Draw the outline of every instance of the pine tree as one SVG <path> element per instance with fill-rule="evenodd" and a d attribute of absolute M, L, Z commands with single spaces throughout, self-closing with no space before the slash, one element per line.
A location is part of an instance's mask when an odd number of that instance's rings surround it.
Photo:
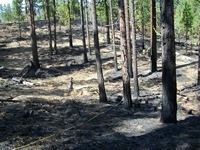
<path fill-rule="evenodd" d="M 99 40 L 98 35 L 97 21 L 96 10 L 96 0 L 92 0 L 91 3 L 92 8 L 93 24 L 93 31 L 94 41 L 94 45 L 96 60 L 97 73 L 98 81 L 99 92 L 100 100 L 98 101 L 103 102 L 107 102 L 107 98 L 105 88 L 103 75 L 102 66 L 101 68 L 102 62 L 100 56 Z"/>
<path fill-rule="evenodd" d="M 162 106 L 161 119 L 160 121 L 164 123 L 176 123 L 177 121 L 176 115 L 177 111 L 177 104 L 176 97 L 177 93 L 176 76 L 176 66 L 175 51 L 175 47 L 174 26 L 174 9 L 173 0 L 161 0 L 161 28 L 162 48 L 163 53 L 162 56 Z"/>
<path fill-rule="evenodd" d="M 184 8 L 182 14 L 183 12 L 182 19 L 183 20 L 181 20 L 183 24 L 185 29 L 185 32 L 186 36 L 185 34 L 186 42 L 186 54 L 187 52 L 187 46 L 188 32 L 192 30 L 191 29 L 193 24 L 193 18 L 194 18 L 192 13 L 190 4 L 187 2 L 185 2 Z"/>
<path fill-rule="evenodd" d="M 122 72 L 123 88 L 123 92 L 124 104 L 126 109 L 131 109 L 132 107 L 131 91 L 130 86 L 130 79 L 128 71 L 128 61 L 127 54 L 128 54 L 127 50 L 126 33 L 125 17 L 124 8 L 124 0 L 118 0 L 119 13 L 120 19 L 120 32 L 121 40 L 120 38 L 121 44 L 120 46 L 121 52 L 122 57 L 121 55 L 123 61 L 122 68 Z"/>

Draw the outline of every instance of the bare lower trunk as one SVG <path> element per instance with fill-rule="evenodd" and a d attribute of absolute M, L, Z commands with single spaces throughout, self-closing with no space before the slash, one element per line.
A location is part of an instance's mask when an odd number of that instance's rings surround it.
<path fill-rule="evenodd" d="M 96 10 L 96 0 L 92 0 L 92 8 L 93 22 L 93 26 L 94 42 L 94 46 L 96 58 L 97 75 L 98 79 L 99 94 L 100 98 L 100 102 L 107 102 L 107 98 L 105 88 L 103 74 L 102 68 L 102 64 L 100 56 L 99 40 L 98 35 L 97 21 Z"/>
<path fill-rule="evenodd" d="M 49 7 L 49 0 L 46 0 L 46 5 L 47 15 L 48 23 L 49 37 L 49 50 L 51 56 L 53 54 L 52 45 L 52 39 L 51 26 L 50 14 Z"/>
<path fill-rule="evenodd" d="M 86 2 L 85 12 L 86 24 L 87 40 L 88 50 L 89 55 L 91 55 L 90 41 L 90 35 L 89 30 L 88 17 L 88 4 L 87 0 L 85 0 Z"/>
<path fill-rule="evenodd" d="M 83 49 L 83 57 L 84 63 L 87 63 L 88 62 L 87 53 L 86 47 L 85 36 L 85 31 L 84 22 L 83 7 L 83 0 L 81 0 L 81 6 L 80 4 L 81 13 L 80 11 L 81 15 L 81 21 L 82 31 L 82 35 Z"/>
<path fill-rule="evenodd" d="M 132 63 L 132 55 L 131 46 L 130 31 L 130 24 L 129 11 L 129 7 L 128 0 L 124 0 L 125 12 L 125 17 L 126 33 L 127 48 L 127 52 L 129 53 L 127 53 L 128 65 L 128 70 L 130 78 L 133 78 L 133 74 Z"/>
<path fill-rule="evenodd" d="M 151 72 L 156 72 L 157 70 L 157 57 L 156 42 L 157 44 L 156 34 L 155 29 L 156 31 L 156 4 L 155 0 L 150 0 L 151 6 L 151 45 L 150 43 L 151 47 Z"/>
<path fill-rule="evenodd" d="M 176 115 L 177 111 L 177 107 L 176 96 L 177 92 L 176 81 L 176 67 L 175 52 L 175 48 L 174 27 L 174 11 L 173 0 L 161 0 L 161 25 L 162 45 L 162 51 L 163 49 L 162 56 L 162 87 L 162 106 L 161 119 L 160 121 L 164 123 L 176 123 L 177 121 Z"/>
<path fill-rule="evenodd" d="M 110 12 L 111 18 L 110 16 L 111 20 L 112 34 L 112 49 L 114 52 L 114 65 L 115 71 L 118 71 L 117 56 L 115 44 L 115 31 L 114 27 L 113 14 L 112 5 L 112 1 L 110 0 Z"/>
<path fill-rule="evenodd" d="M 121 56 L 123 61 L 122 68 L 122 72 L 123 88 L 123 92 L 124 104 L 126 109 L 131 109 L 132 107 L 131 93 L 130 86 L 130 79 L 128 71 L 128 59 L 127 54 L 128 54 L 127 50 L 126 33 L 125 19 L 124 8 L 124 0 L 118 0 L 118 7 L 120 19 L 120 33 L 121 37 L 120 42 L 121 40 L 121 44 L 120 48 L 122 53 Z"/>
<path fill-rule="evenodd" d="M 130 3 L 131 20 L 132 30 L 132 44 L 133 60 L 133 69 L 134 85 L 134 96 L 138 97 L 139 96 L 139 92 L 138 77 L 137 61 L 137 56 L 136 41 L 136 35 L 135 20 L 135 13 L 134 4 L 134 0 L 131 0 Z"/>
<path fill-rule="evenodd" d="M 33 0 L 29 0 L 30 16 L 31 32 L 31 42 L 32 50 L 33 62 L 33 66 L 35 70 L 39 69 L 40 68 L 38 56 L 37 45 L 36 37 L 35 26 L 34 13 L 34 9 Z"/>
<path fill-rule="evenodd" d="M 69 18 L 68 22 L 69 34 L 69 47 L 73 47 L 72 34 L 71 20 L 71 14 L 70 1 L 68 1 L 68 20 Z"/>
<path fill-rule="evenodd" d="M 56 30 L 56 5 L 55 0 L 53 0 L 54 10 L 54 50 L 57 55 L 57 42 L 56 39 L 57 41 L 56 37 L 57 39 Z"/>

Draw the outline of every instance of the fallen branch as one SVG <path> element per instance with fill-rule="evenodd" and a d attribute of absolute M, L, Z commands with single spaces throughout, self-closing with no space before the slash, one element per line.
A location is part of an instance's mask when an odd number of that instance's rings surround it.
<path fill-rule="evenodd" d="M 22 80 L 14 77 L 13 76 L 12 80 L 25 85 L 31 86 L 35 85 L 33 83 Z"/>

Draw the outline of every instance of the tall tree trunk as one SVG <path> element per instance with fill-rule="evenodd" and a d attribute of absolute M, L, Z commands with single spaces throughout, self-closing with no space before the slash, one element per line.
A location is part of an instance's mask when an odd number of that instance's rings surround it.
<path fill-rule="evenodd" d="M 138 77 L 137 61 L 137 57 L 136 42 L 136 30 L 135 15 L 134 0 L 131 0 L 130 3 L 130 11 L 131 17 L 132 33 L 132 44 L 133 60 L 133 65 L 134 81 L 134 96 L 139 97 L 139 92 Z"/>
<path fill-rule="evenodd" d="M 71 19 L 71 13 L 70 0 L 68 0 L 68 5 L 67 3 L 68 7 L 68 21 L 69 35 L 69 46 L 72 48 L 73 47 L 72 34 Z"/>
<path fill-rule="evenodd" d="M 51 26 L 50 14 L 49 7 L 50 9 L 49 4 L 49 0 L 46 0 L 46 5 L 47 15 L 48 23 L 49 37 L 49 51 L 51 56 L 53 54 L 52 45 L 52 39 Z"/>
<path fill-rule="evenodd" d="M 157 70 L 157 50 L 156 43 L 157 43 L 156 39 L 157 41 L 156 36 L 156 30 L 155 32 L 156 28 L 156 4 L 155 0 L 150 0 L 151 16 L 151 42 L 150 40 L 151 44 L 150 42 L 151 48 L 151 72 L 156 72 Z"/>
<path fill-rule="evenodd" d="M 128 0 L 124 0 L 125 12 L 125 18 L 126 30 L 126 34 L 127 48 L 128 52 L 127 56 L 128 62 L 128 70 L 130 78 L 133 78 L 132 62 L 132 54 L 131 47 L 130 32 L 130 24 L 129 11 L 129 7 Z"/>
<path fill-rule="evenodd" d="M 87 38 L 88 52 L 90 56 L 91 54 L 90 41 L 90 35 L 89 30 L 88 17 L 88 4 L 87 0 L 85 0 L 85 5 L 86 5 L 85 9 L 86 21 L 86 26 Z"/>
<path fill-rule="evenodd" d="M 31 34 L 31 42 L 32 50 L 33 62 L 33 66 L 35 70 L 38 70 L 40 68 L 38 56 L 37 45 L 36 37 L 35 26 L 34 13 L 35 15 L 34 10 L 33 0 L 29 0 L 30 15 L 30 19 L 31 31 L 30 30 Z"/>
<path fill-rule="evenodd" d="M 185 45 L 186 53 L 187 55 L 187 49 L 188 51 L 187 45 L 187 41 L 188 33 L 188 29 L 186 29 L 186 38 L 185 36 L 186 40 Z"/>
<path fill-rule="evenodd" d="M 53 0 L 54 11 L 53 15 L 54 14 L 53 18 L 54 16 L 54 50 L 57 55 L 57 40 L 56 27 L 56 2 L 55 1 L 57 0 Z"/>
<path fill-rule="evenodd" d="M 121 56 L 123 61 L 122 68 L 122 72 L 123 88 L 123 95 L 125 108 L 130 109 L 131 109 L 132 105 L 131 95 L 130 84 L 130 78 L 128 72 L 128 59 L 127 55 L 128 55 L 127 49 L 126 34 L 125 16 L 124 11 L 124 0 L 118 0 L 118 7 L 120 19 L 120 34 L 121 38 L 120 39 L 121 43 L 120 48 L 122 52 Z"/>
<path fill-rule="evenodd" d="M 93 26 L 94 42 L 94 46 L 96 58 L 97 75 L 98 79 L 99 94 L 100 98 L 100 102 L 107 102 L 107 98 L 105 89 L 104 82 L 102 67 L 102 62 L 100 56 L 99 40 L 98 35 L 97 21 L 96 10 L 96 0 L 92 0 L 91 3 L 92 10 L 93 22 Z"/>
<path fill-rule="evenodd" d="M 106 17 L 106 25 L 107 31 L 106 29 L 107 34 L 106 32 L 107 36 L 107 44 L 108 44 L 112 43 L 110 41 L 110 33 L 109 20 L 109 10 L 107 2 L 107 0 L 104 0 L 105 7 Z"/>
<path fill-rule="evenodd" d="M 19 16 L 20 18 L 18 23 L 19 33 L 19 38 L 21 39 L 22 38 L 21 35 L 21 15 Z"/>
<path fill-rule="evenodd" d="M 86 45 L 85 38 L 85 33 L 84 22 L 83 7 L 83 0 L 81 0 L 80 10 L 81 12 L 81 21 L 82 31 L 82 35 L 83 49 L 83 57 L 84 63 L 87 63 L 88 62 L 87 53 Z"/>
<path fill-rule="evenodd" d="M 161 122 L 164 123 L 176 123 L 177 121 L 176 115 L 177 111 L 177 107 L 176 96 L 177 92 L 176 77 L 176 69 L 175 52 L 175 48 L 174 27 L 174 1 L 172 0 L 161 0 L 161 26 L 162 46 L 162 74 L 162 86 L 163 84 L 162 91 L 162 103 Z"/>
<path fill-rule="evenodd" d="M 141 10 L 142 16 L 142 48 L 144 51 L 145 47 L 145 40 L 144 42 L 145 38 L 144 40 L 145 30 L 145 23 L 144 10 L 144 4 L 143 3 L 145 2 L 142 2 L 142 6 Z"/>
<path fill-rule="evenodd" d="M 198 44 L 199 48 L 198 53 L 198 74 L 197 85 L 200 85 L 200 29 L 199 32 L 199 40 Z M 199 30 L 200 28 L 200 21 L 199 22 Z M 199 20 L 200 20 L 200 16 L 199 15 Z"/>
<path fill-rule="evenodd" d="M 117 54 L 115 44 L 115 31 L 114 27 L 113 14 L 112 4 L 112 0 L 110 0 L 110 14 L 111 18 L 110 16 L 111 21 L 112 35 L 112 49 L 114 52 L 114 66 L 116 73 L 118 71 L 117 56 Z"/>

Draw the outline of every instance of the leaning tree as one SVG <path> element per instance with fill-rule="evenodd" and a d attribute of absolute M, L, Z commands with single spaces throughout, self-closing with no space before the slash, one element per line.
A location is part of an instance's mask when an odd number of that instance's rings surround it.
<path fill-rule="evenodd" d="M 97 75 L 98 77 L 98 84 L 99 90 L 100 102 L 107 102 L 107 98 L 105 88 L 103 75 L 102 66 L 102 62 L 100 56 L 99 40 L 98 35 L 97 21 L 96 8 L 96 0 L 92 0 L 91 3 L 92 10 L 93 24 L 93 30 L 94 42 L 94 46 L 96 58 Z"/>

